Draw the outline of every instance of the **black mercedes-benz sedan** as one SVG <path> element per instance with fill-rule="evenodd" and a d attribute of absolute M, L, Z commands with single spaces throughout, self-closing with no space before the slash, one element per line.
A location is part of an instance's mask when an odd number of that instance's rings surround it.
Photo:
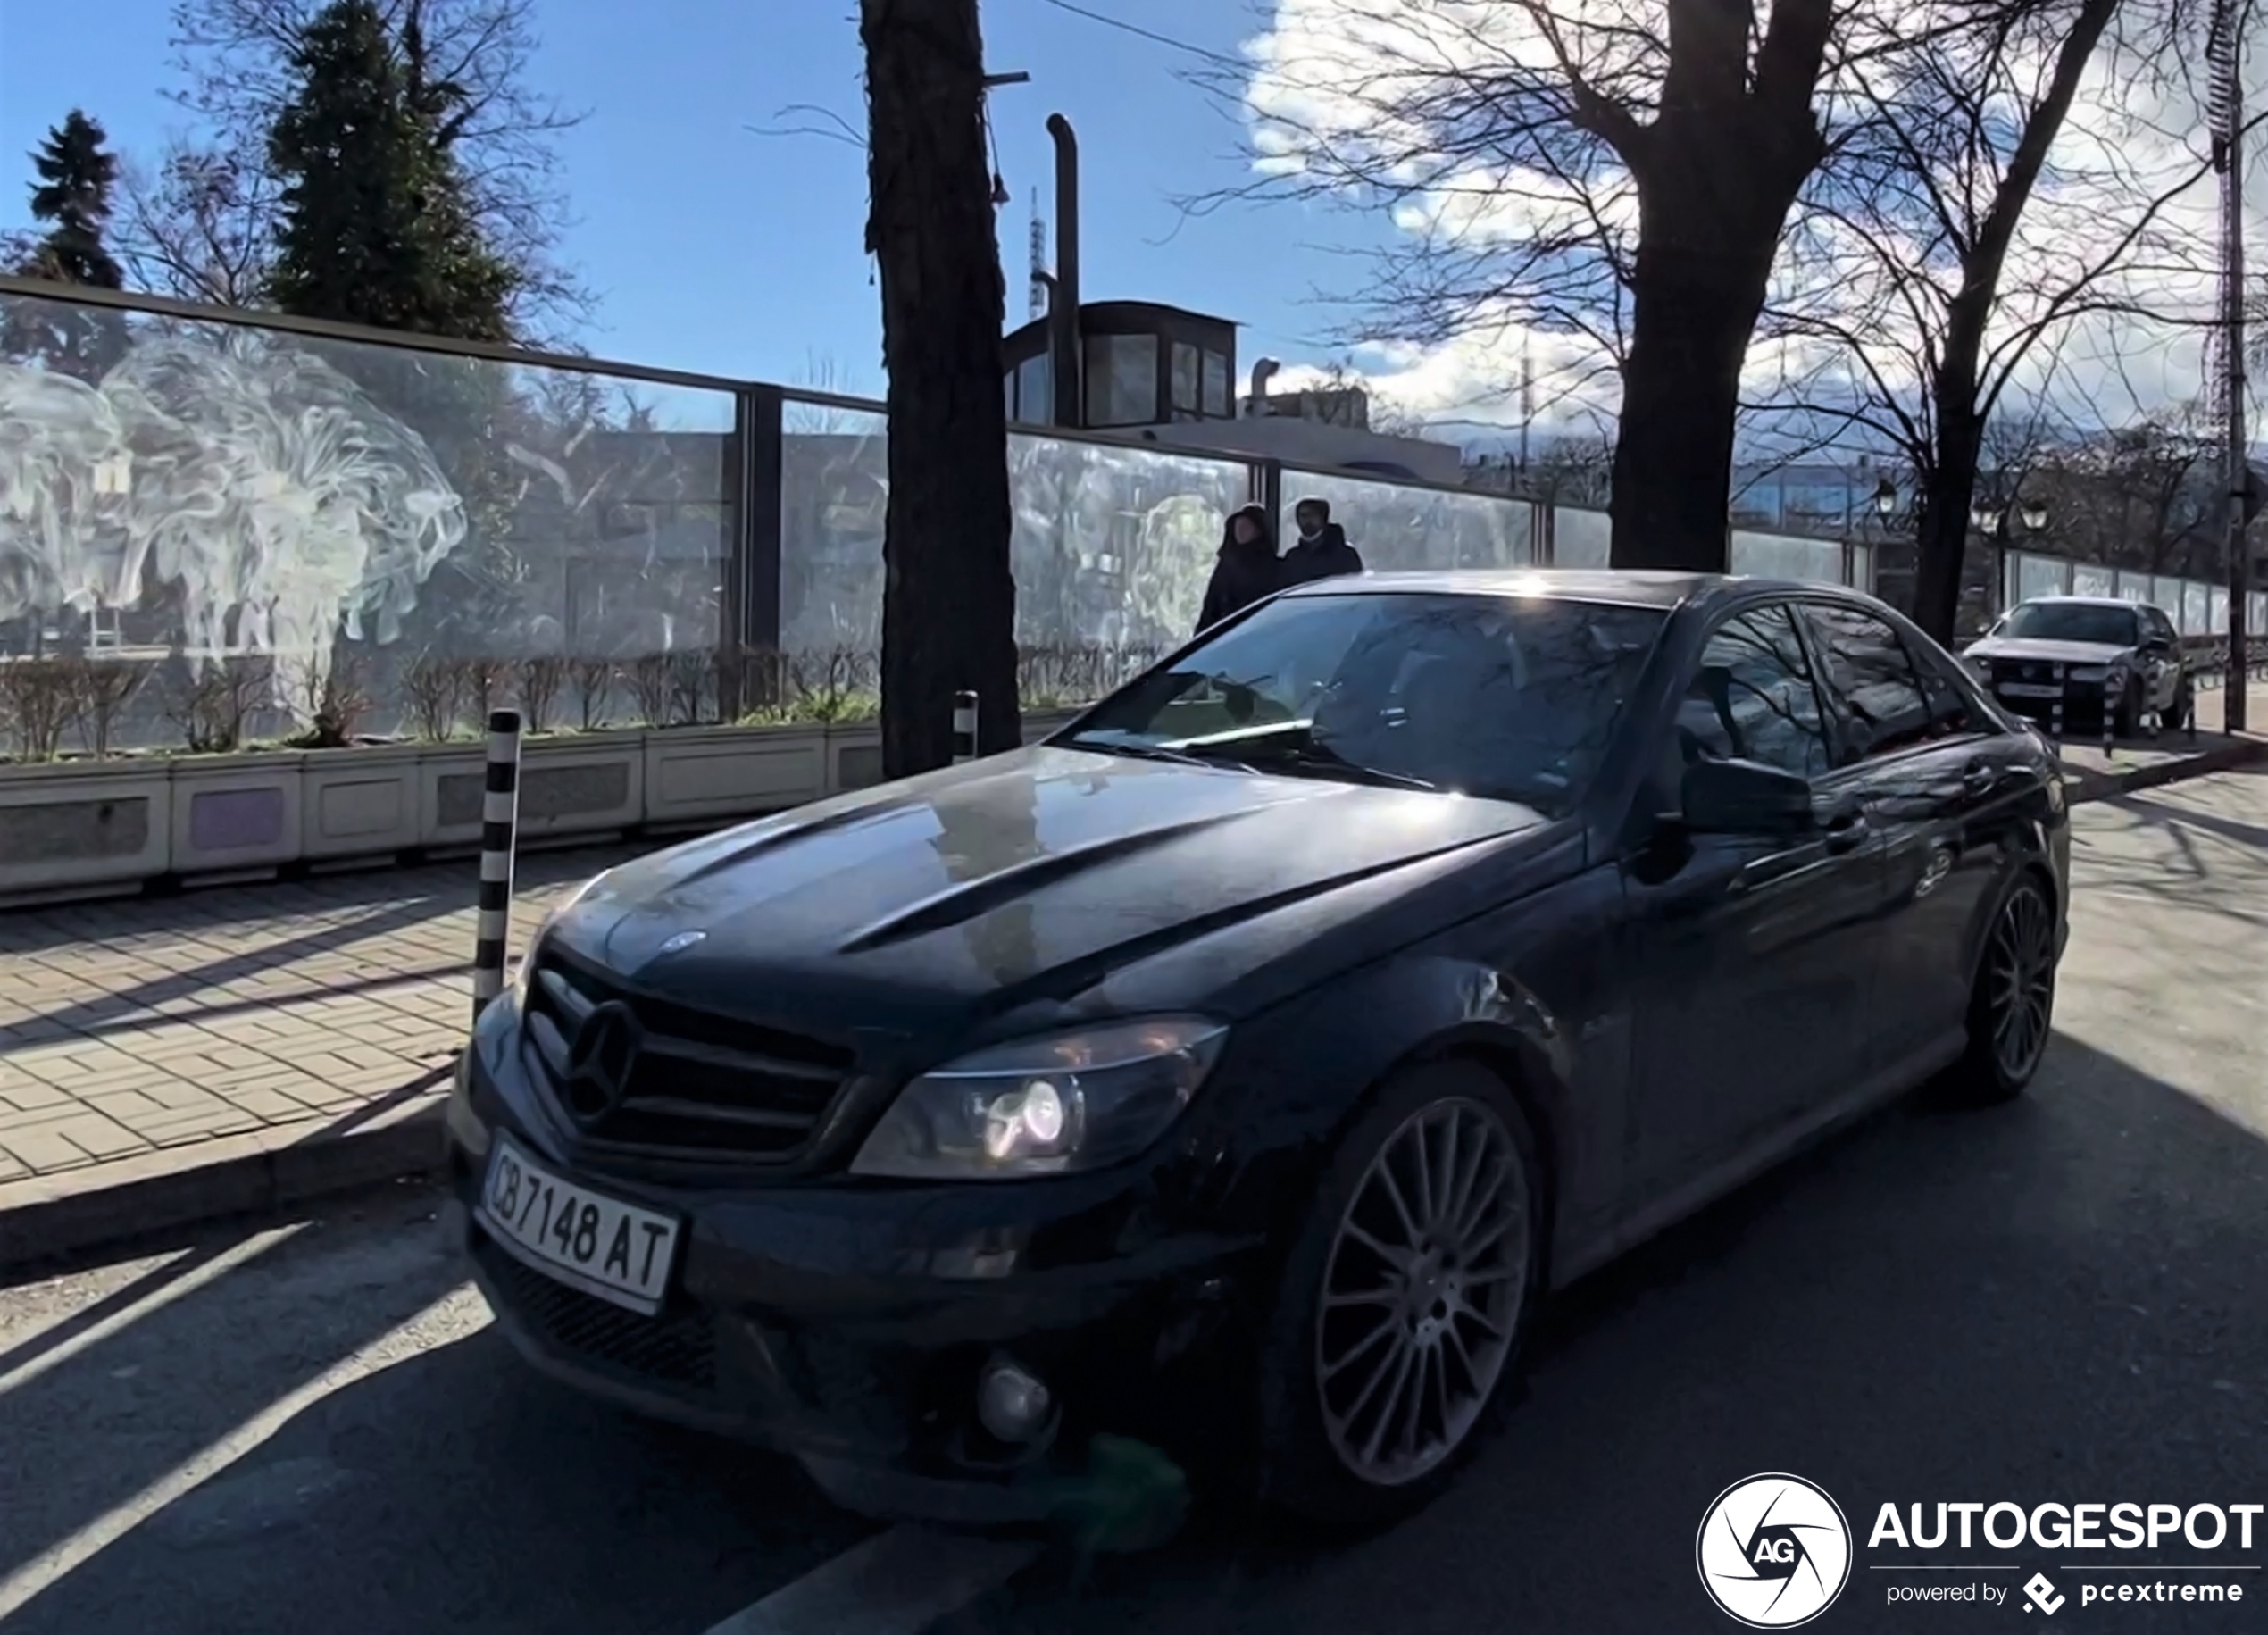
<path fill-rule="evenodd" d="M 611 869 L 541 925 L 513 990 L 478 1023 L 449 1108 L 452 1226 L 505 1331 L 535 1364 L 598 1396 L 792 1454 L 842 1504 L 877 1514 L 996 1522 L 1036 1517 L 1099 1432 L 1140 1439 L 1326 1526 L 1372 1524 L 1423 1502 L 1475 1443 L 1546 1296 L 1866 1108 L 1935 1077 L 1980 1101 L 2016 1096 L 2042 1059 L 2064 933 L 2069 843 L 2061 769 L 2044 739 L 2003 713 L 1956 661 L 1880 602 L 1833 588 L 1675 575 L 1552 572 L 1339 578 L 1280 595 L 1233 616 L 1036 747 L 824 802 Z"/>

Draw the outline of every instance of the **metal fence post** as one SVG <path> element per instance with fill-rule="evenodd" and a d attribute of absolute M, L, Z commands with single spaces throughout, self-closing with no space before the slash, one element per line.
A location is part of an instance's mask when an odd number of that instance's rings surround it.
<path fill-rule="evenodd" d="M 521 717 L 516 709 L 497 709 L 489 714 L 473 978 L 473 1021 L 504 989 L 516 845 L 517 792 L 521 742 Z"/>
<path fill-rule="evenodd" d="M 978 755 L 979 713 L 979 695 L 973 691 L 959 691 L 955 696 L 952 721 L 954 740 L 953 759 L 955 765 L 975 760 Z"/>

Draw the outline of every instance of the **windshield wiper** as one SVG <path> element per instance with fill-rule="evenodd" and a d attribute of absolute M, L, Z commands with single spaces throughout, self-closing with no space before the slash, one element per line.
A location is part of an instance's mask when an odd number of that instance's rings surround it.
<path fill-rule="evenodd" d="M 1259 754 L 1247 753 L 1244 757 L 1247 764 L 1258 771 L 1279 770 L 1294 772 L 1308 772 L 1374 786 L 1436 792 L 1442 787 L 1430 780 L 1353 762 L 1331 748 L 1312 742 L 1271 746 Z"/>
<path fill-rule="evenodd" d="M 1201 755 L 1157 745 L 1104 742 L 1081 736 L 1063 740 L 1066 745 L 1108 754 L 1185 765 L 1209 767 L 1239 763 L 1219 757 Z"/>

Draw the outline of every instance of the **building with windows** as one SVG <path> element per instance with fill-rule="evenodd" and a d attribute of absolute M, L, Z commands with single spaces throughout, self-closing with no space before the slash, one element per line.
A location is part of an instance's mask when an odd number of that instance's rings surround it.
<path fill-rule="evenodd" d="M 1463 453 L 1457 445 L 1379 432 L 1370 428 L 1366 396 L 1357 389 L 1271 393 L 1266 385 L 1277 367 L 1272 359 L 1255 363 L 1255 392 L 1238 396 L 1237 325 L 1231 321 L 1152 302 L 1103 302 L 1079 306 L 1076 350 L 1064 346 L 1051 315 L 1032 320 L 1003 339 L 1004 385 L 1010 423 L 1033 429 L 1071 423 L 1079 429 L 1133 434 L 1147 441 L 1192 451 L 1280 460 L 1298 466 L 1453 485 L 1462 482 Z M 1067 355 L 1080 375 L 1070 392 L 1057 393 L 1055 374 Z"/>

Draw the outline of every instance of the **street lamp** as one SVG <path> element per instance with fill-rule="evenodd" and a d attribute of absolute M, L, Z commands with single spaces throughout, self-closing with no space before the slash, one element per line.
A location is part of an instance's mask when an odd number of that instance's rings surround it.
<path fill-rule="evenodd" d="M 1886 526 L 1897 509 L 1899 501 L 1897 485 L 1893 480 L 1886 476 L 1879 481 L 1873 498 L 1873 506 L 1878 516 Z"/>
<path fill-rule="evenodd" d="M 2010 546 L 2010 528 L 2012 518 L 2018 520 L 2027 535 L 2035 535 L 2046 530 L 2050 517 L 2045 502 L 2034 496 L 2002 503 L 1980 502 L 1972 508 L 1972 521 L 1981 535 L 1992 543 L 1995 552 L 1996 579 L 1995 599 L 1998 611 L 2005 612 L 2009 598 L 2007 552 Z"/>

